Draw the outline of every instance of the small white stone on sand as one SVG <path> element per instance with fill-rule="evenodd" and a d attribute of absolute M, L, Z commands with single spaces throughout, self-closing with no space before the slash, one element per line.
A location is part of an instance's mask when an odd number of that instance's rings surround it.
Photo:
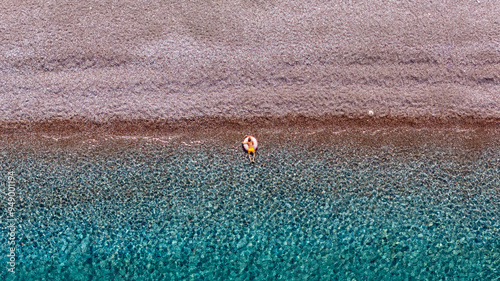
<path fill-rule="evenodd" d="M 374 115 L 374 112 L 371 110 L 369 110 L 368 113 L 371 117 L 372 116 Z"/>

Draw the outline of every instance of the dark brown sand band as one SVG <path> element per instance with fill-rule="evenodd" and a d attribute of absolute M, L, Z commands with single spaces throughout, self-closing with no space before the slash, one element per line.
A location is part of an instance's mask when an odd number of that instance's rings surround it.
<path fill-rule="evenodd" d="M 285 118 L 272 117 L 240 119 L 205 118 L 168 121 L 135 120 L 131 121 L 117 120 L 106 123 L 99 123 L 80 120 L 56 120 L 34 123 L 1 123 L 0 136 L 4 145 L 25 146 L 30 150 L 36 147 L 66 146 L 78 149 L 87 144 L 111 144 L 116 145 L 116 141 L 150 142 L 174 151 L 177 146 L 194 148 L 208 145 L 216 150 L 231 147 L 241 150 L 241 140 L 244 135 L 252 134 L 258 138 L 261 147 L 260 151 L 279 146 L 292 147 L 305 151 L 309 151 L 337 144 L 347 147 L 368 147 L 378 149 L 388 146 L 418 153 L 421 149 L 430 145 L 469 151 L 478 151 L 488 147 L 500 147 L 500 121 L 495 119 L 464 119 L 444 120 L 434 119 L 344 118 L 289 116 Z"/>
<path fill-rule="evenodd" d="M 355 128 L 430 128 L 438 129 L 455 127 L 460 128 L 485 129 L 500 129 L 500 118 L 479 119 L 474 117 L 462 118 L 380 118 L 372 117 L 358 118 L 323 116 L 308 116 L 298 115 L 296 116 L 274 117 L 226 118 L 205 117 L 195 118 L 185 118 L 177 120 L 125 120 L 117 119 L 106 122 L 95 122 L 83 119 L 52 119 L 36 122 L 4 122 L 0 123 L 1 132 L 6 133 L 12 132 L 41 133 L 56 133 L 60 134 L 84 132 L 105 133 L 118 133 L 122 134 L 133 133 L 141 134 L 158 133 L 186 133 L 199 131 L 222 130 L 236 130 L 243 129 L 248 130 L 282 128 L 320 128 L 324 127 Z"/>

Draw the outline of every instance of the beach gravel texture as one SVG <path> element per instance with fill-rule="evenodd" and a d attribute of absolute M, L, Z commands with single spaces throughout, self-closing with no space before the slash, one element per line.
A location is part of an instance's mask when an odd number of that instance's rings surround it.
<path fill-rule="evenodd" d="M 41 121 L 51 119 L 80 119 L 105 122 L 111 119 L 129 119 L 170 120 L 201 117 L 283 116 L 288 115 L 361 117 L 372 111 L 374 117 L 409 118 L 424 117 L 498 119 L 500 114 L 500 9 L 497 1 L 381 1 L 290 1 L 209 1 L 3 1 L 0 5 L 0 121 Z"/>

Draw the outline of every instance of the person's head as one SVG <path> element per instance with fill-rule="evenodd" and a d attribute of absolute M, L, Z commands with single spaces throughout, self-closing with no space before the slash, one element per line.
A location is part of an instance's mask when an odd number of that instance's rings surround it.
<path fill-rule="evenodd" d="M 247 141 L 251 143 L 253 143 L 252 139 L 251 139 L 249 136 Z"/>

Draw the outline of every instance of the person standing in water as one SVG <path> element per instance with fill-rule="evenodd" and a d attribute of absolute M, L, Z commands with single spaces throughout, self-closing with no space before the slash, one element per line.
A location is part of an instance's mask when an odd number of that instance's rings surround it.
<path fill-rule="evenodd" d="M 242 143 L 243 144 L 247 144 L 248 146 L 248 154 L 250 162 L 255 162 L 255 150 L 253 142 L 251 137 L 247 135 L 246 137 L 245 135 L 245 139 Z M 247 137 L 248 139 L 248 141 L 246 141 Z"/>

